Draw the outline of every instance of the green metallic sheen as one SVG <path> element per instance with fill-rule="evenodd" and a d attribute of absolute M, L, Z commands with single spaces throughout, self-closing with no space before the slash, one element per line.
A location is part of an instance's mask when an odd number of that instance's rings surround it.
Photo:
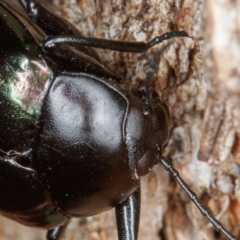
<path fill-rule="evenodd" d="M 0 156 L 4 156 L 11 152 L 21 152 L 27 149 L 30 145 L 37 132 L 38 120 L 42 102 L 50 83 L 50 71 L 45 62 L 41 57 L 42 54 L 35 40 L 23 24 L 27 24 L 23 18 L 16 18 L 8 9 L 1 6 L 0 27 L 1 36 L 0 41 L 0 109 L 1 113 L 0 126 L 1 135 L 0 136 Z"/>

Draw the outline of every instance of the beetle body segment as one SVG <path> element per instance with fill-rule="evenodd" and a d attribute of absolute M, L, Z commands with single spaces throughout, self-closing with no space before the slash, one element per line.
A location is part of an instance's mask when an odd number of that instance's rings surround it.
<path fill-rule="evenodd" d="M 65 224 L 68 220 L 67 216 L 50 201 L 46 187 L 40 182 L 38 177 L 36 173 L 33 169 L 24 167 L 11 158 L 4 158 L 0 157 L 0 174 L 1 178 L 0 183 L 0 195 L 4 197 L 0 197 L 0 213 L 4 216 L 27 226 L 39 228 L 50 229 L 54 228 L 57 226 Z"/>
<path fill-rule="evenodd" d="M 1 38 L 1 51 L 4 52 L 4 48 L 8 49 L 1 59 L 1 75 L 2 81 L 0 94 L 2 103 L 0 128 L 1 132 L 2 169 L 15 170 L 19 176 L 15 180 L 4 175 L 6 181 L 2 182 L 2 195 L 6 189 L 5 184 L 11 180 L 17 186 L 21 181 L 21 186 L 28 188 L 30 183 L 37 191 L 28 191 L 24 196 L 25 205 L 30 208 L 19 209 L 19 215 L 14 215 L 18 192 L 14 187 L 8 192 L 14 196 L 10 203 L 2 202 L 2 214 L 26 225 L 47 228 L 55 227 L 64 223 L 70 217 L 90 216 L 116 206 L 136 191 L 140 185 L 139 176 L 146 174 L 153 167 L 155 150 L 160 137 L 164 143 L 168 135 L 168 128 L 164 125 L 163 132 L 159 132 L 156 122 L 158 118 L 155 114 L 144 114 L 145 105 L 138 94 L 134 95 L 125 84 L 120 84 L 121 80 L 100 63 L 86 54 L 91 52 L 95 57 L 96 53 L 92 50 L 74 49 L 67 45 L 62 44 L 47 51 L 43 50 L 39 44 L 51 29 L 40 28 L 19 10 L 1 1 L 1 29 L 7 38 Z M 59 24 L 60 30 L 62 22 L 57 19 L 53 25 Z M 9 136 L 14 136 L 8 141 L 4 141 Z M 9 152 L 14 153 L 9 157 Z M 157 105 L 162 104 L 157 101 Z"/>
<path fill-rule="evenodd" d="M 36 155 L 36 168 L 45 181 L 51 196 L 57 206 L 72 217 L 75 216 L 89 216 L 108 209 L 115 206 L 122 200 L 131 194 L 138 186 L 140 182 L 135 182 L 130 178 L 129 174 L 127 150 L 124 133 L 128 102 L 110 85 L 92 75 L 80 74 L 72 74 L 67 73 L 56 77 L 46 98 L 45 98 L 42 110 L 42 129 L 40 133 L 39 145 Z"/>
<path fill-rule="evenodd" d="M 28 226 L 44 228 L 53 228 L 63 224 L 69 219 L 53 205 L 48 195 L 46 187 L 41 183 L 35 170 L 32 168 L 30 156 L 28 154 L 34 146 L 34 142 L 39 129 L 38 122 L 44 97 L 50 85 L 51 72 L 46 63 L 41 50 L 38 44 L 35 40 L 42 37 L 37 28 L 33 28 L 29 25 L 27 20 L 23 18 L 10 6 L 1 1 L 0 4 L 0 29 L 1 33 L 0 44 L 0 110 L 1 114 L 0 123 L 0 178 L 0 195 L 5 197 L 0 197 L 0 210 L 1 214 L 16 221 Z"/>
<path fill-rule="evenodd" d="M 0 6 L 0 29 L 1 33 L 0 44 L 0 50 L 1 54 L 0 63 L 0 85 L 1 89 L 0 94 L 0 110 L 1 114 L 0 123 L 0 129 L 1 133 L 0 138 L 0 149 L 5 152 L 13 150 L 20 152 L 28 150 L 30 144 L 37 132 L 37 123 L 40 110 L 44 96 L 49 85 L 50 72 L 43 58 L 39 57 L 42 53 L 33 38 L 31 32 L 27 31 L 24 25 L 24 19 L 21 21 L 10 10 L 4 6 L 1 1 Z"/>
<path fill-rule="evenodd" d="M 148 138 L 153 136 L 151 125 L 151 118 L 143 114 L 143 105 L 141 101 L 130 93 L 121 89 L 119 84 L 112 84 L 112 80 L 102 79 L 93 75 L 64 73 L 56 77 L 44 101 L 42 112 L 41 127 L 34 165 L 40 175 L 44 181 L 54 202 L 63 212 L 72 217 L 90 216 L 116 206 L 139 187 L 140 183 L 137 168 L 137 164 L 147 149 L 151 149 L 148 143 Z M 155 151 L 149 150 L 150 156 L 144 157 L 143 162 L 147 162 L 145 158 L 151 159 L 152 163 L 147 167 L 152 169 Z M 161 137 L 166 139 L 167 133 L 166 127 Z M 159 135 L 158 134 L 155 141 L 157 143 Z"/>

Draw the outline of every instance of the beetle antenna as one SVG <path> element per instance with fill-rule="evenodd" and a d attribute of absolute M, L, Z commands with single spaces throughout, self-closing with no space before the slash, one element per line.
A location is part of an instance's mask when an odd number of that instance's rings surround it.
<path fill-rule="evenodd" d="M 210 214 L 209 210 L 205 207 L 203 205 L 199 200 L 196 195 L 189 187 L 185 182 L 180 176 L 178 171 L 174 168 L 172 163 L 167 159 L 159 155 L 158 154 L 157 161 L 162 163 L 166 170 L 170 172 L 173 178 L 176 180 L 186 193 L 190 199 L 197 207 L 203 215 L 207 217 L 207 218 L 212 224 L 216 229 L 216 230 L 220 232 L 224 235 L 230 240 L 236 240 L 238 239 L 234 236 L 224 228 L 221 224 L 214 216 Z"/>
<path fill-rule="evenodd" d="M 145 84 L 143 85 L 145 85 L 146 103 L 147 105 L 151 105 L 152 95 L 152 84 L 154 77 L 155 72 L 156 74 L 156 69 L 159 64 L 160 58 L 163 53 L 173 42 L 174 41 L 170 41 L 169 43 L 162 47 L 159 51 L 155 53 L 151 61 L 147 70 L 147 74 Z"/>

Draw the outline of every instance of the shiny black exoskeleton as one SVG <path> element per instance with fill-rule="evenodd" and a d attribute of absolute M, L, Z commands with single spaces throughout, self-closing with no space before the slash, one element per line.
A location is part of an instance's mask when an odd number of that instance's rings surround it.
<path fill-rule="evenodd" d="M 115 207 L 119 236 L 119 240 L 137 240 L 140 203 L 140 177 L 148 173 L 156 163 L 162 162 L 167 170 L 169 170 L 202 212 L 206 215 L 215 226 L 231 240 L 236 239 L 222 227 L 206 210 L 182 180 L 169 161 L 161 156 L 161 149 L 169 135 L 169 112 L 166 105 L 147 86 L 139 91 L 133 91 L 117 76 L 102 65 L 96 52 L 88 47 L 104 48 L 117 51 L 142 52 L 164 40 L 174 37 L 186 37 L 187 33 L 179 31 L 168 33 L 154 39 L 148 43 L 135 43 L 86 38 L 69 23 L 45 9 L 41 4 L 33 0 L 19 0 L 25 9 L 25 13 L 19 8 L 4 1 L 0 1 L 0 62 L 0 204 L 0 214 L 28 226 L 48 229 L 47 240 L 60 239 L 71 217 L 81 217 L 90 216 Z"/>

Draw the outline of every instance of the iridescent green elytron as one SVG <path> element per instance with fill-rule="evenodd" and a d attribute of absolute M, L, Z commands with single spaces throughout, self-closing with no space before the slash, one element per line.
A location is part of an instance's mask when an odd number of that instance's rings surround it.
<path fill-rule="evenodd" d="M 2 9 L 1 11 L 6 13 L 0 16 L 0 30 L 1 34 L 0 43 L 0 110 L 1 112 L 0 127 L 3 131 L 0 136 L 0 157 L 11 151 L 15 151 L 16 152 L 24 150 L 27 146 L 31 145 L 30 141 L 34 138 L 37 130 L 37 125 L 42 102 L 47 89 L 49 88 L 50 76 L 49 70 L 45 62 L 40 56 L 42 54 L 32 36 L 28 33 L 23 25 L 6 10 Z"/>

